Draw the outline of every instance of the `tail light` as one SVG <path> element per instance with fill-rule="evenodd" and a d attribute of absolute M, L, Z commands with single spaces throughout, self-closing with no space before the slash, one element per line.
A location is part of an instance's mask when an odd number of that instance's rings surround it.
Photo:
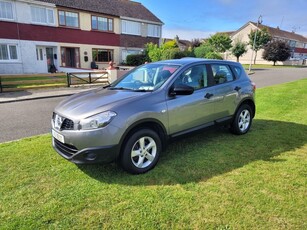
<path fill-rule="evenodd" d="M 253 89 L 254 92 L 256 89 L 256 84 L 253 82 L 251 82 Z"/>

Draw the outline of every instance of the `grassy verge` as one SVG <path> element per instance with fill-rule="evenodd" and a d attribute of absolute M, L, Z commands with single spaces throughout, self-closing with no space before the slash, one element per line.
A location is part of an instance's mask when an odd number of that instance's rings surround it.
<path fill-rule="evenodd" d="M 50 87 L 62 87 L 67 85 L 67 78 L 65 75 L 61 76 L 57 75 L 58 76 L 35 76 L 17 77 L 19 76 L 14 77 L 10 76 L 11 77 L 1 77 L 2 85 L 3 89 L 6 91 L 14 91 L 17 89 L 39 88 Z"/>
<path fill-rule="evenodd" d="M 227 130 L 208 131 L 177 141 L 170 145 L 155 169 L 145 175 L 133 176 L 127 174 L 114 164 L 100 165 L 76 166 L 57 155 L 51 147 L 51 136 L 47 135 L 29 138 L 19 141 L 0 144 L 0 229 L 151 229 L 307 229 L 307 204 L 306 200 L 307 148 L 307 108 L 305 104 L 307 100 L 307 79 L 272 87 L 257 89 L 257 115 L 251 130 L 246 136 L 236 136 L 229 134 Z"/>

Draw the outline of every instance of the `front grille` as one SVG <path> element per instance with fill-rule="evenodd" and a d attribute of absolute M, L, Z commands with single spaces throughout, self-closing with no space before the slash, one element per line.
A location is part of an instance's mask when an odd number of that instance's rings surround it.
<path fill-rule="evenodd" d="M 75 146 L 74 146 L 62 143 L 56 139 L 54 137 L 54 143 L 56 148 L 63 154 L 67 157 L 68 157 L 68 158 L 72 156 L 79 151 L 78 150 Z"/>
<path fill-rule="evenodd" d="M 74 128 L 74 122 L 71 120 L 67 118 L 65 118 L 61 126 L 61 129 L 64 130 L 73 130 Z"/>
<path fill-rule="evenodd" d="M 52 120 L 53 120 L 53 124 L 56 124 L 54 123 L 59 121 L 56 121 L 57 116 L 62 119 L 62 123 L 60 127 L 57 127 L 61 130 L 74 130 L 74 122 L 71 120 L 67 118 L 60 116 L 55 113 L 53 113 Z"/>

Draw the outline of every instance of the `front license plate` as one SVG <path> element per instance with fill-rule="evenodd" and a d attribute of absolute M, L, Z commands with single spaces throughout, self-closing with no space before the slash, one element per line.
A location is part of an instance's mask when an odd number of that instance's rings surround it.
<path fill-rule="evenodd" d="M 63 143 L 65 143 L 64 140 L 64 136 L 58 133 L 52 129 L 52 136 L 59 141 Z"/>

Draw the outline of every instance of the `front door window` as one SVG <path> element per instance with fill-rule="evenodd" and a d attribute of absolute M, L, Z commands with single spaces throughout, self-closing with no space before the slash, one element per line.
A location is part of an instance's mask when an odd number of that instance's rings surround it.
<path fill-rule="evenodd" d="M 67 67 L 81 68 L 80 67 L 80 55 L 79 48 L 66 47 L 62 47 L 61 50 L 61 62 L 62 66 Z"/>

